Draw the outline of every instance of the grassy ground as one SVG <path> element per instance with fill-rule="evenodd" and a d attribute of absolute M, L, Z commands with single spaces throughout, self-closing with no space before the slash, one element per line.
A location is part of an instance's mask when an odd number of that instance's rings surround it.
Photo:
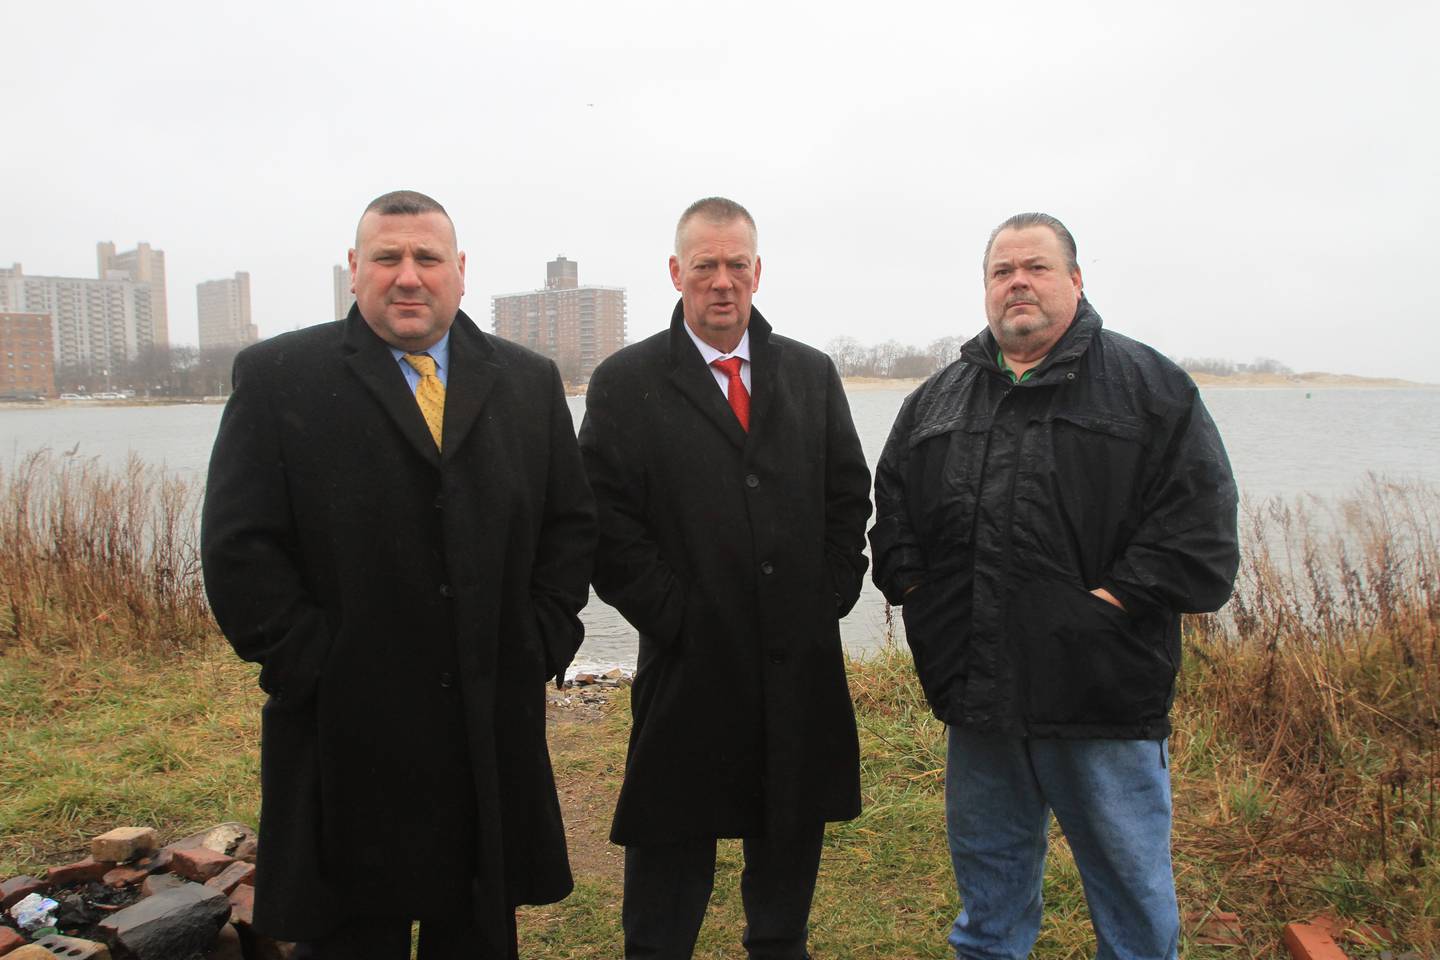
<path fill-rule="evenodd" d="M 1440 489 L 1375 481 L 1336 504 L 1267 502 L 1245 509 L 1243 561 L 1234 597 L 1223 615 L 1189 620 L 1171 752 L 1176 804 L 1174 852 L 1186 937 L 1185 956 L 1273 956 L 1283 923 L 1325 912 L 1390 928 L 1396 948 L 1440 955 Z M 197 490 L 134 461 L 119 473 L 38 453 L 0 477 L 0 878 L 83 856 L 89 837 L 117 825 L 150 824 L 172 837 L 229 819 L 257 821 L 259 695 L 252 667 L 237 661 L 214 631 L 200 586 L 193 534 Z M 891 648 L 851 666 L 850 679 L 861 736 L 864 813 L 828 832 L 812 920 L 814 953 L 823 958 L 945 957 L 945 929 L 958 908 L 943 840 L 943 730 L 924 707 L 905 651 Z M 552 710 L 551 743 L 577 880 L 576 892 L 560 905 L 524 909 L 520 926 L 526 954 L 578 959 L 619 955 L 620 855 L 605 839 L 623 767 L 628 710 L 623 691 L 606 710 Z M 1080 883 L 1062 838 L 1055 834 L 1046 879 L 1047 917 L 1035 955 L 1046 960 L 1087 957 L 1094 950 Z M 739 957 L 738 844 L 725 843 L 699 957 Z M 1218 909 L 1240 914 L 1247 945 L 1222 952 L 1192 941 L 1201 917 Z"/>
<path fill-rule="evenodd" d="M 150 823 L 175 836 L 227 819 L 255 822 L 258 811 L 258 708 L 253 668 L 236 660 L 220 640 L 210 640 L 181 656 L 89 652 L 71 659 L 9 649 L 0 663 L 0 877 L 82 856 L 90 836 L 117 824 Z M 1180 709 L 1173 752 L 1177 802 L 1176 843 L 1177 879 L 1184 911 L 1235 910 L 1241 914 L 1249 946 L 1238 953 L 1186 944 L 1186 957 L 1274 955 L 1281 923 L 1326 911 L 1392 926 L 1403 945 L 1435 951 L 1440 900 L 1436 845 L 1421 832 L 1426 789 L 1412 783 L 1409 806 L 1391 820 L 1415 820 L 1413 832 L 1389 837 L 1388 862 L 1381 859 L 1374 812 L 1336 797 L 1352 827 L 1336 832 L 1334 810 L 1298 808 L 1282 783 L 1259 777 L 1242 744 L 1226 742 L 1196 703 Z M 944 845 L 942 804 L 943 730 L 923 706 L 904 651 L 889 650 L 850 667 L 862 743 L 864 813 L 852 823 L 833 825 L 827 835 L 812 923 L 814 954 L 834 958 L 946 957 L 944 932 L 958 906 Z M 550 737 L 577 881 L 576 892 L 561 904 L 524 909 L 521 915 L 523 953 L 559 959 L 618 956 L 621 854 L 605 839 L 623 768 L 628 707 L 623 690 L 601 711 L 552 710 Z M 1035 957 L 1088 958 L 1094 949 L 1079 879 L 1063 839 L 1056 833 L 1046 878 L 1047 917 Z M 739 844 L 721 844 L 716 890 L 696 956 L 740 957 Z M 1194 657 L 1187 682 L 1199 685 L 1204 662 Z M 1409 845 L 1419 841 L 1424 866 L 1412 867 Z M 1367 774 L 1376 784 L 1385 764 Z"/>

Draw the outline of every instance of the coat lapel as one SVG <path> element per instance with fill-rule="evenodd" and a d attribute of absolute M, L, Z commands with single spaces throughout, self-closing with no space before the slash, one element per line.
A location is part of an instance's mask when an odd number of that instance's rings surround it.
<path fill-rule="evenodd" d="M 678 390 L 738 448 L 745 448 L 746 434 L 713 376 L 684 328 L 682 305 L 678 303 L 673 314 L 670 335 L 670 378 Z"/>
<path fill-rule="evenodd" d="M 494 349 L 485 339 L 484 335 L 463 311 L 458 313 L 451 330 L 450 348 L 451 372 L 446 392 L 443 433 L 444 456 L 448 460 L 459 449 L 478 416 L 498 377 L 500 366 L 494 357 Z"/>
<path fill-rule="evenodd" d="M 751 364 L 751 403 L 750 436 L 765 428 L 777 389 L 777 371 L 783 350 L 782 345 L 774 341 L 771 336 L 772 328 L 759 312 L 753 309 L 749 323 Z"/>
<path fill-rule="evenodd" d="M 409 389 L 395 359 L 386 344 L 371 331 L 356 307 L 352 306 L 346 325 L 342 345 L 345 361 L 395 422 L 406 439 L 425 460 L 438 468 L 440 457 L 413 394 Z"/>

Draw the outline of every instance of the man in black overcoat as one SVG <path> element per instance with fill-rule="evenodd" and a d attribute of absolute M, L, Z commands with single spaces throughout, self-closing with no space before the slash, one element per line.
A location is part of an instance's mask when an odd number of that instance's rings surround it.
<path fill-rule="evenodd" d="M 297 958 L 409 958 L 412 921 L 419 920 L 421 958 L 515 956 L 514 906 L 559 900 L 572 889 L 562 826 L 545 740 L 543 684 L 563 673 L 578 645 L 593 556 L 595 517 L 558 371 L 544 358 L 481 332 L 459 308 L 465 267 L 448 214 L 432 198 L 404 190 L 380 197 L 365 209 L 349 259 L 356 303 L 347 318 L 276 337 L 241 351 L 213 453 L 203 513 L 202 550 L 206 586 L 217 620 L 239 655 L 260 664 L 259 684 L 269 696 L 262 713 L 262 801 L 254 926 L 271 937 L 301 941 Z"/>
<path fill-rule="evenodd" d="M 860 811 L 857 739 L 837 623 L 858 597 L 867 562 L 862 553 L 870 477 L 837 372 L 825 354 L 775 333 L 751 303 L 761 271 L 752 216 L 732 201 L 712 197 L 690 206 L 679 223 L 669 272 L 681 295 L 668 330 L 620 351 L 595 369 L 579 442 L 599 508 L 601 534 L 594 588 L 639 631 L 639 661 L 632 697 L 633 728 L 611 840 L 626 847 L 623 919 L 627 959 L 690 957 L 713 885 L 717 837 L 744 838 L 745 947 L 752 958 L 805 958 L 808 921 L 825 822 L 851 819 Z"/>

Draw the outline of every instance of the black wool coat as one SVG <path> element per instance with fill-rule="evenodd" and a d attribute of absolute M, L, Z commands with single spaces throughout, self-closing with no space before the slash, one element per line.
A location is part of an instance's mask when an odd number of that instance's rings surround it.
<path fill-rule="evenodd" d="M 552 362 L 481 331 L 461 312 L 453 324 L 441 456 L 394 357 L 354 308 L 347 319 L 276 337 L 241 351 L 212 457 L 202 520 L 202 554 L 207 592 L 220 627 L 241 657 L 261 664 L 259 684 L 269 696 L 262 713 L 262 804 L 255 916 L 257 929 L 285 940 L 322 938 L 354 914 L 423 917 L 469 909 L 500 956 L 514 904 L 557 901 L 572 887 L 545 736 L 543 684 L 564 670 L 582 637 L 579 619 L 593 558 L 595 518 L 558 372 Z"/>
<path fill-rule="evenodd" d="M 625 775 L 611 835 L 618 844 L 655 843 L 694 838 L 753 836 L 857 816 L 860 809 L 857 738 L 837 622 L 856 602 L 867 563 L 863 553 L 869 474 L 839 377 L 825 354 L 774 333 L 757 310 L 749 320 L 752 384 L 751 430 L 744 431 L 688 335 L 678 303 L 669 330 L 620 351 L 595 369 L 579 443 L 599 508 L 601 534 L 594 588 L 639 631 L 639 664 L 632 695 L 633 724 Z"/>

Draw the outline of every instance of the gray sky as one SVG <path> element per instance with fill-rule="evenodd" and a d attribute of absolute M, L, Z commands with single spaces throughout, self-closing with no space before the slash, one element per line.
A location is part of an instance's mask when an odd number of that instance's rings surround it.
<path fill-rule="evenodd" d="M 195 343 L 195 283 L 250 271 L 255 320 L 265 336 L 331 318 L 330 266 L 342 262 L 360 210 L 375 194 L 403 186 L 429 192 L 450 209 L 469 259 L 464 309 L 489 330 L 490 296 L 542 286 L 545 261 L 561 253 L 579 262 L 581 282 L 628 287 L 630 340 L 663 328 L 676 296 L 665 269 L 675 218 L 692 199 L 722 193 L 747 205 L 759 222 L 763 278 L 755 303 L 781 332 L 821 346 L 836 335 L 924 344 L 942 335 L 972 334 L 984 325 L 979 260 L 990 227 L 1021 209 L 1055 213 L 1076 233 L 1088 294 L 1108 325 L 1178 356 L 1275 357 L 1293 367 L 1440 381 L 1440 310 L 1409 297 L 1432 286 L 1440 209 L 1436 2 L 1205 3 L 862 4 L 613 2 L 485 3 L 50 3 L 4 0 L 5 53 L 0 62 L 5 134 L 0 144 L 0 264 L 22 263 L 27 273 L 94 276 L 96 240 L 148 241 L 166 252 L 172 340 Z"/>

